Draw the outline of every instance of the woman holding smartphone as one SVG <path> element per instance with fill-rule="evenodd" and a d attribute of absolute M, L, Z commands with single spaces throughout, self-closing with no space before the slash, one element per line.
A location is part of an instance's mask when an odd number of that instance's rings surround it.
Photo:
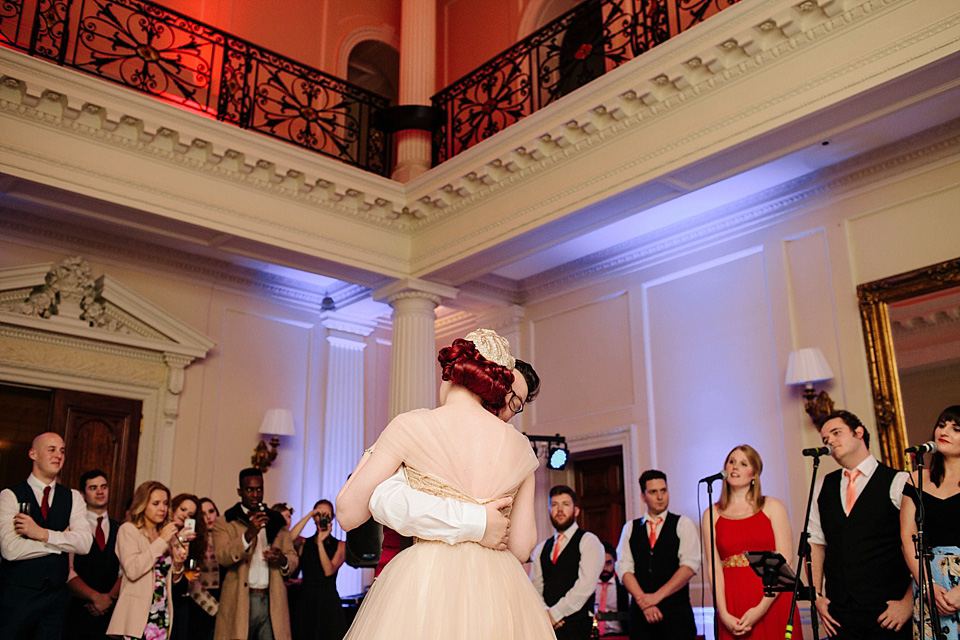
<path fill-rule="evenodd" d="M 193 639 L 192 600 L 190 593 L 191 585 L 198 576 L 199 569 L 203 562 L 206 549 L 205 535 L 206 531 L 204 518 L 198 518 L 200 500 L 196 495 L 181 493 L 174 497 L 171 503 L 171 519 L 179 530 L 174 543 L 181 545 L 187 552 L 184 575 L 186 579 L 179 582 L 173 587 L 173 603 L 176 622 L 173 626 L 171 636 L 172 640 L 189 640 Z"/>
<path fill-rule="evenodd" d="M 178 526 L 169 519 L 170 492 L 162 483 L 148 480 L 136 489 L 130 508 L 128 519 L 117 531 L 116 551 L 123 573 L 119 595 L 106 635 L 147 640 L 167 640 L 171 629 L 173 614 L 171 591 L 173 583 L 182 577 L 187 551 L 177 540 Z"/>
<path fill-rule="evenodd" d="M 202 561 L 199 565 L 198 578 L 189 583 L 189 593 L 191 598 L 190 617 L 191 638 L 198 640 L 212 640 L 219 606 L 220 590 L 220 571 L 213 547 L 211 531 L 213 524 L 220 515 L 219 509 L 211 498 L 204 497 L 199 499 L 200 515 L 196 518 L 203 521 L 203 529 L 199 528 L 195 545 L 205 549 Z"/>
<path fill-rule="evenodd" d="M 345 560 L 346 543 L 332 536 L 332 524 L 334 517 L 333 504 L 328 500 L 320 500 L 314 506 L 313 510 L 294 526 L 290 537 L 297 537 L 311 518 L 316 526 L 316 534 L 305 540 L 299 551 L 302 580 L 302 594 L 294 629 L 298 632 L 294 635 L 301 640 L 342 640 L 347 628 L 336 583 L 337 573 Z"/>

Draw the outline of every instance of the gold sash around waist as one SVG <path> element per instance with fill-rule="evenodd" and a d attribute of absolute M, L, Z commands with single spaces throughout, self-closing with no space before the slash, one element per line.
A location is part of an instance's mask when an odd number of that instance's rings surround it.
<path fill-rule="evenodd" d="M 749 561 L 744 553 L 733 555 L 722 560 L 722 566 L 726 568 L 731 567 L 749 567 Z"/>

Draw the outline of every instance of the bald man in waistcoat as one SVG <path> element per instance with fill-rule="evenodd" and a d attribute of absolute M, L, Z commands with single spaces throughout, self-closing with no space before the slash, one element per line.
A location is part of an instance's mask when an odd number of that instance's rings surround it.
<path fill-rule="evenodd" d="M 66 586 L 69 570 L 68 553 L 87 554 L 92 541 L 83 498 L 78 492 L 61 485 L 56 481 L 65 459 L 65 443 L 57 433 L 42 433 L 35 438 L 29 451 L 29 457 L 33 461 L 31 474 L 26 481 L 0 492 L 0 553 L 4 559 L 0 566 L 0 637 L 4 640 L 62 640 L 64 615 L 69 598 Z"/>

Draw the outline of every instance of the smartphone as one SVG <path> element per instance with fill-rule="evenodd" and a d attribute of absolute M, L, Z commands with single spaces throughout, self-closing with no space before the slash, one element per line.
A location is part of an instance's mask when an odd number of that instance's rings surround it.
<path fill-rule="evenodd" d="M 195 518 L 188 518 L 184 520 L 184 525 L 181 533 L 191 532 L 195 532 L 196 522 Z"/>

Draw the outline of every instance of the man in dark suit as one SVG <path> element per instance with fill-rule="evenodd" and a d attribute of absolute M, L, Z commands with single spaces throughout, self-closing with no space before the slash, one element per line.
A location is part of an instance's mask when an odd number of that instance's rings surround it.
<path fill-rule="evenodd" d="M 62 640 L 64 615 L 69 597 L 66 585 L 69 569 L 68 553 L 87 554 L 92 542 L 84 501 L 79 492 L 65 488 L 56 482 L 65 458 L 65 446 L 62 438 L 56 433 L 43 433 L 35 438 L 29 451 L 29 456 L 33 462 L 31 474 L 26 481 L 0 492 L 0 551 L 4 559 L 0 567 L 0 637 L 4 640 Z"/>
<path fill-rule="evenodd" d="M 105 473 L 97 468 L 81 475 L 80 484 L 87 510 L 87 515 L 94 541 L 87 555 L 70 554 L 70 571 L 67 586 L 72 595 L 66 618 L 66 625 L 71 639 L 82 640 L 104 640 L 111 613 L 119 593 L 121 578 L 119 561 L 115 551 L 116 536 L 120 523 L 110 518 L 107 512 L 109 497 L 109 484 Z"/>
<path fill-rule="evenodd" d="M 833 447 L 833 458 L 844 468 L 826 475 L 815 488 L 815 499 L 809 523 L 813 581 L 817 589 L 816 607 L 825 631 L 830 636 L 845 640 L 906 640 L 911 637 L 912 581 L 901 551 L 899 511 L 904 486 L 909 476 L 881 463 L 869 453 L 869 434 L 860 420 L 848 411 L 836 411 L 818 421 L 823 443 Z M 822 590 L 826 578 L 826 593 Z"/>
<path fill-rule="evenodd" d="M 597 585 L 595 594 L 597 609 L 597 627 L 599 636 L 618 636 L 624 634 L 629 604 L 629 595 L 616 574 L 615 567 L 617 556 L 616 548 L 610 542 L 602 541 L 605 552 L 605 561 Z"/>
<path fill-rule="evenodd" d="M 559 484 L 550 490 L 551 521 L 555 529 L 555 534 L 536 547 L 532 555 L 533 562 L 532 581 L 545 603 L 558 640 L 586 640 L 591 634 L 596 584 L 603 569 L 604 547 L 596 535 L 579 528 L 575 520 L 579 512 L 576 495 L 571 487 Z"/>

